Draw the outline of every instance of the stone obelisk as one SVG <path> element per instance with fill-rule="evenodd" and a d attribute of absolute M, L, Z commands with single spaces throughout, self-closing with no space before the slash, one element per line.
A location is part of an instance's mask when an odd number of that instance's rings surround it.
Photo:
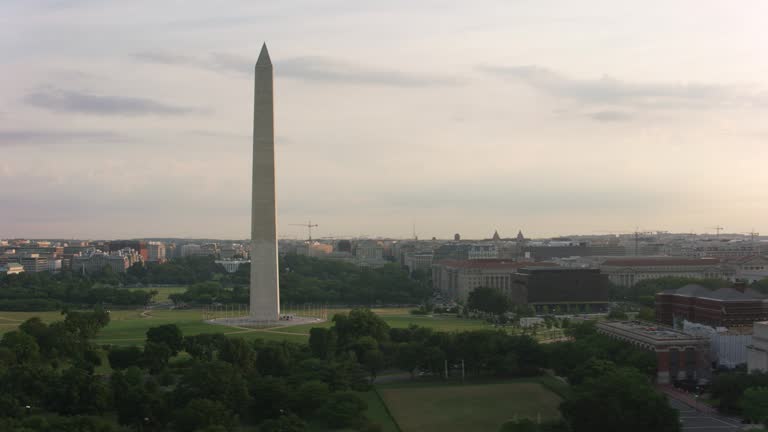
<path fill-rule="evenodd" d="M 273 68 L 266 45 L 264 43 L 255 66 L 254 114 L 253 123 L 252 204 L 250 298 L 250 315 L 253 320 L 264 321 L 277 321 L 279 317 L 279 287 L 276 212 L 274 132 L 273 85 Z"/>

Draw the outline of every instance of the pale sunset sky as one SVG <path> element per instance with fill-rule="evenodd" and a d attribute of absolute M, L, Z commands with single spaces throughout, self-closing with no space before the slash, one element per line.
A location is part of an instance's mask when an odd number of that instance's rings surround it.
<path fill-rule="evenodd" d="M 636 229 L 707 232 L 721 224 L 727 232 L 768 231 L 768 3 L 763 1 L 427 1 L 107 0 L 4 0 L 0 2 L 0 237 L 67 238 L 199 237 L 242 238 L 249 237 L 253 65 L 265 40 L 274 66 L 279 235 L 304 238 L 307 228 L 290 225 L 312 219 L 316 236 L 410 236 L 413 223 L 421 237 L 489 237 L 495 228 L 508 237 L 520 229 L 529 237 Z"/>

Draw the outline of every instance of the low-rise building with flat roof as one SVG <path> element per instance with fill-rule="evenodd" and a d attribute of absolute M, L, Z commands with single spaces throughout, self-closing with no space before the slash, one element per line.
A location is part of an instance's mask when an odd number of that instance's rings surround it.
<path fill-rule="evenodd" d="M 746 326 L 750 328 L 755 321 L 768 321 L 768 297 L 742 284 L 729 288 L 723 288 L 712 290 L 696 284 L 689 284 L 677 289 L 668 290 L 656 294 L 655 299 L 656 320 L 664 324 L 677 326 L 685 320 L 690 322 L 704 324 L 712 326 L 733 327 Z"/>
<path fill-rule="evenodd" d="M 607 336 L 625 341 L 637 347 L 655 352 L 657 360 L 657 382 L 661 384 L 667 384 L 677 380 L 705 380 L 711 377 L 711 363 L 709 358 L 710 340 L 706 337 L 696 336 L 667 327 L 639 321 L 604 321 L 597 324 L 598 332 Z"/>
<path fill-rule="evenodd" d="M 720 258 L 693 258 L 671 257 L 627 257 L 625 258 L 607 259 L 598 266 L 613 284 L 626 287 L 630 287 L 643 280 L 656 279 L 663 277 L 714 278 L 727 278 L 729 272 L 722 266 Z"/>
<path fill-rule="evenodd" d="M 472 290 L 479 287 L 494 288 L 511 295 L 514 276 L 519 268 L 527 266 L 552 266 L 552 263 L 542 263 L 520 262 L 512 260 L 494 259 L 484 260 L 443 260 L 432 265 L 433 285 L 435 290 L 441 292 L 444 297 L 452 300 L 465 301 Z"/>
<path fill-rule="evenodd" d="M 518 269 L 514 275 L 512 285 L 508 293 L 514 303 L 531 305 L 538 314 L 561 313 L 588 313 L 603 312 L 608 309 L 609 301 L 609 290 L 607 278 L 597 269 L 584 269 L 555 267 L 551 266 L 526 266 Z"/>

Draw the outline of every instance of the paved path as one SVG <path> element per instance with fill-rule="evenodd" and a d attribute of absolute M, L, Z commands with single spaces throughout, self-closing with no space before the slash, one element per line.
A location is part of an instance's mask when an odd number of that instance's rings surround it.
<path fill-rule="evenodd" d="M 742 425 L 740 419 L 723 416 L 718 414 L 715 409 L 703 403 L 698 402 L 694 397 L 687 393 L 678 390 L 670 386 L 658 386 L 657 388 L 668 396 L 671 406 L 679 411 L 683 432 L 733 432 L 742 430 Z"/>

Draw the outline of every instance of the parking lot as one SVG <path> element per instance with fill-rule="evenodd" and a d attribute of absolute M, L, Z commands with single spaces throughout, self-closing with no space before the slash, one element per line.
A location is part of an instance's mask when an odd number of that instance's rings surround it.
<path fill-rule="evenodd" d="M 737 420 L 709 413 L 699 411 L 677 400 L 670 398 L 670 405 L 675 408 L 680 412 L 680 419 L 682 423 L 682 430 L 686 432 L 730 432 L 742 430 L 742 424 Z"/>

